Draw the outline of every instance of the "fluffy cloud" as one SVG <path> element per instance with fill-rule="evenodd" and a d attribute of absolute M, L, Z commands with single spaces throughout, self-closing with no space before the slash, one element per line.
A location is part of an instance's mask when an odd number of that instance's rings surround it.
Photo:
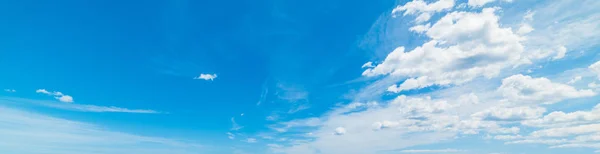
<path fill-rule="evenodd" d="M 343 127 L 337 127 L 334 132 L 335 135 L 344 135 L 346 133 L 346 129 Z"/>
<path fill-rule="evenodd" d="M 454 0 L 440 0 L 429 4 L 422 0 L 415 0 L 410 2 L 409 2 L 404 5 L 396 7 L 392 12 L 393 16 L 394 15 L 398 12 L 404 11 L 404 16 L 409 15 L 415 15 L 418 17 L 414 20 L 418 23 L 424 22 L 429 20 L 433 13 L 449 10 L 453 7 L 455 3 Z"/>
<path fill-rule="evenodd" d="M 570 98 L 574 98 L 594 96 L 596 94 L 591 90 L 578 90 L 571 86 L 559 83 L 552 83 L 549 79 L 541 77 L 542 78 L 531 78 L 533 77 L 518 74 L 506 78 L 502 80 L 502 85 L 497 89 L 503 96 L 511 101 L 523 103 L 534 104 L 550 104 L 554 103 Z"/>
<path fill-rule="evenodd" d="M 578 111 L 567 113 L 560 111 L 555 111 L 550 113 L 539 119 L 534 119 L 528 120 L 523 122 L 524 125 L 540 127 L 552 127 L 569 126 L 574 125 L 587 124 L 596 122 L 600 122 L 600 104 L 598 104 L 590 111 Z"/>
<path fill-rule="evenodd" d="M 562 127 L 545 129 L 532 132 L 530 135 L 534 137 L 567 137 L 572 135 L 576 135 L 589 134 L 598 132 L 599 129 L 600 131 L 600 124 L 590 124 L 586 125 L 582 125 L 566 127 Z"/>
<path fill-rule="evenodd" d="M 216 77 L 217 79 L 217 74 L 200 74 L 200 76 L 196 77 L 193 78 L 196 79 L 209 80 L 213 81 Z"/>
<path fill-rule="evenodd" d="M 526 106 L 522 107 L 494 107 L 481 112 L 476 113 L 471 116 L 484 120 L 508 120 L 517 121 L 536 118 L 541 117 L 546 110 L 544 108 L 538 107 L 531 107 Z"/>
<path fill-rule="evenodd" d="M 52 96 L 54 96 L 54 98 L 62 102 L 69 103 L 70 103 L 74 102 L 73 97 L 69 95 L 66 95 L 61 92 L 58 91 L 50 92 L 45 89 L 40 89 L 36 90 L 36 93 L 40 93 Z"/>
<path fill-rule="evenodd" d="M 447 14 L 429 28 L 425 33 L 431 40 L 416 48 L 411 51 L 406 52 L 404 47 L 399 47 L 390 53 L 383 62 L 374 68 L 370 68 L 364 71 L 362 75 L 369 76 L 373 76 L 390 74 L 394 76 L 405 77 L 411 78 L 398 87 L 394 86 L 388 89 L 391 91 L 398 92 L 402 90 L 406 90 L 425 87 L 433 85 L 442 85 L 461 84 L 482 76 L 490 78 L 498 75 L 502 69 L 516 64 L 521 58 L 520 56 L 523 51 L 523 47 L 520 43 L 521 37 L 512 32 L 511 28 L 502 28 L 498 22 L 499 17 L 495 15 L 496 9 L 492 8 L 487 8 L 478 13 L 468 12 L 454 12 Z"/>

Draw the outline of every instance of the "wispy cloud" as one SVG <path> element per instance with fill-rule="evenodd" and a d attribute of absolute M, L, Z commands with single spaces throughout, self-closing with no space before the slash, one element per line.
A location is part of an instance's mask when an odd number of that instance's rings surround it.
<path fill-rule="evenodd" d="M 404 153 L 449 153 L 464 152 L 464 150 L 450 149 L 421 149 L 417 150 L 402 150 L 399 152 Z"/>
<path fill-rule="evenodd" d="M 17 109 L 0 106 L 0 135 L 3 139 L 0 142 L 0 153 L 19 153 L 23 154 L 44 153 L 55 153 L 68 154 L 91 153 L 103 154 L 120 153 L 138 153 L 159 154 L 164 153 L 185 154 L 196 153 L 204 150 L 203 146 L 196 143 L 158 137 L 150 137 L 108 130 L 93 124 L 52 117 L 45 115 Z"/>
<path fill-rule="evenodd" d="M 69 103 L 70 103 L 74 102 L 73 97 L 69 95 L 66 95 L 59 91 L 50 92 L 45 89 L 39 89 L 35 91 L 37 92 L 35 93 L 40 93 L 52 96 L 54 96 L 54 98 L 62 102 Z"/>
<path fill-rule="evenodd" d="M 88 105 L 84 104 L 64 103 L 58 103 L 53 101 L 37 100 L 18 98 L 7 97 L 5 98 L 0 98 L 0 102 L 7 103 L 11 103 L 16 104 L 25 103 L 47 107 L 58 109 L 74 111 L 83 112 L 106 112 L 129 113 L 133 113 L 154 114 L 163 113 L 161 112 L 152 110 L 144 109 L 131 109 L 119 107 L 111 106 L 106 106 Z"/>
<path fill-rule="evenodd" d="M 207 80 L 214 81 L 215 78 L 217 78 L 217 74 L 200 74 L 200 76 L 196 77 L 194 77 L 194 79 L 198 79 Z"/>
<path fill-rule="evenodd" d="M 4 89 L 5 92 L 13 93 L 17 91 L 14 89 Z"/>
<path fill-rule="evenodd" d="M 231 120 L 232 126 L 230 130 L 236 131 L 241 129 L 244 127 L 239 125 L 240 124 L 237 124 L 234 117 L 232 117 Z"/>

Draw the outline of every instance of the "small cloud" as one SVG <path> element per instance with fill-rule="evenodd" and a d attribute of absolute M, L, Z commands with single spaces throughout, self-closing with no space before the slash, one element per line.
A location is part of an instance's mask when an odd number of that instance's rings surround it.
<path fill-rule="evenodd" d="M 235 139 L 235 135 L 233 133 L 229 132 L 227 132 L 228 138 L 232 140 Z"/>
<path fill-rule="evenodd" d="M 54 98 L 62 102 L 69 103 L 70 103 L 74 102 L 73 97 L 69 95 L 66 95 L 59 91 L 50 92 L 45 89 L 38 89 L 37 88 L 36 93 L 40 93 L 52 96 L 54 96 Z"/>
<path fill-rule="evenodd" d="M 374 67 L 372 62 L 368 62 L 364 64 L 363 64 L 361 68 L 373 68 Z"/>
<path fill-rule="evenodd" d="M 37 92 L 35 93 L 41 93 L 50 95 L 50 91 L 49 93 L 47 90 L 43 89 L 39 89 L 35 91 Z"/>
<path fill-rule="evenodd" d="M 235 121 L 234 117 L 231 118 L 232 128 L 230 130 L 236 131 L 241 129 L 244 127 L 239 125 L 235 122 Z"/>
<path fill-rule="evenodd" d="M 346 133 L 346 129 L 343 127 L 337 127 L 335 130 L 334 134 L 337 135 L 344 135 Z"/>
<path fill-rule="evenodd" d="M 62 102 L 68 103 L 72 103 L 73 102 L 73 98 L 71 96 L 67 95 L 63 95 L 59 97 L 54 97 L 57 99 Z"/>
<path fill-rule="evenodd" d="M 13 89 L 4 89 L 5 92 L 13 93 L 17 91 Z"/>
<path fill-rule="evenodd" d="M 200 74 L 200 76 L 196 77 L 194 77 L 194 79 L 198 79 L 209 80 L 213 81 L 216 77 L 217 79 L 217 74 Z"/>
<path fill-rule="evenodd" d="M 244 116 L 244 113 L 241 113 L 240 116 Z"/>
<path fill-rule="evenodd" d="M 258 141 L 254 138 L 246 138 L 248 139 L 244 140 L 244 142 L 251 143 L 255 143 Z"/>

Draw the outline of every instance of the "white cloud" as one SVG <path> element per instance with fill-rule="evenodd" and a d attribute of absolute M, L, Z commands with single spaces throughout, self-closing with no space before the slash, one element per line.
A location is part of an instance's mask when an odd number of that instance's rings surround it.
<path fill-rule="evenodd" d="M 366 76 L 373 76 L 390 74 L 394 76 L 407 77 L 419 82 L 406 82 L 402 84 L 398 90 L 408 90 L 408 88 L 420 88 L 435 85 L 445 85 L 462 84 L 482 76 L 490 78 L 498 75 L 502 69 L 517 64 L 521 58 L 520 56 L 523 51 L 523 47 L 520 43 L 521 37 L 513 33 L 510 28 L 502 28 L 498 22 L 499 17 L 495 15 L 496 9 L 492 8 L 487 8 L 478 13 L 466 12 L 453 12 L 446 15 L 434 24 L 425 34 L 432 39 L 411 51 L 405 52 L 405 47 L 398 47 L 387 56 L 385 60 L 374 68 L 368 69 L 362 73 Z"/>
<path fill-rule="evenodd" d="M 243 126 L 241 126 L 238 124 L 236 122 L 234 117 L 231 118 L 232 128 L 231 126 L 230 130 L 237 131 L 243 128 Z"/>
<path fill-rule="evenodd" d="M 566 83 L 568 84 L 573 84 L 581 80 L 582 78 L 582 76 L 575 76 L 575 77 L 571 79 L 571 80 Z"/>
<path fill-rule="evenodd" d="M 523 122 L 523 124 L 528 126 L 545 127 L 552 127 L 569 126 L 574 125 L 587 124 L 596 122 L 600 122 L 600 104 L 598 104 L 590 111 L 578 111 L 567 113 L 560 111 L 555 111 L 550 113 L 539 119 L 534 119 L 528 120 Z"/>
<path fill-rule="evenodd" d="M 418 23 L 424 22 L 429 20 L 432 14 L 437 12 L 441 12 L 446 10 L 450 10 L 454 5 L 454 0 L 439 0 L 435 2 L 429 4 L 422 0 L 414 0 L 410 2 L 409 2 L 404 5 L 396 7 L 392 12 L 393 15 L 397 14 L 397 12 L 401 12 L 404 11 L 404 16 L 409 15 L 416 15 L 417 17 L 415 21 Z"/>
<path fill-rule="evenodd" d="M 372 62 L 368 62 L 364 64 L 360 67 L 363 68 L 370 68 L 374 67 Z"/>
<path fill-rule="evenodd" d="M 600 124 L 590 124 L 586 125 L 582 125 L 567 127 L 562 127 L 545 129 L 532 132 L 530 135 L 534 137 L 567 137 L 573 135 L 577 135 L 594 133 L 598 132 L 599 129 L 600 131 Z"/>
<path fill-rule="evenodd" d="M 417 150 L 402 150 L 399 152 L 404 153 L 451 153 L 464 152 L 464 150 L 450 149 L 421 149 Z"/>
<path fill-rule="evenodd" d="M 36 90 L 36 93 L 40 93 L 45 94 L 52 96 L 54 96 L 54 98 L 62 102 L 69 103 L 70 103 L 74 102 L 73 97 L 69 95 L 66 95 L 59 91 L 50 92 L 45 89 L 40 89 Z"/>
<path fill-rule="evenodd" d="M 17 91 L 13 89 L 4 89 L 5 92 L 13 93 Z"/>
<path fill-rule="evenodd" d="M 47 94 L 50 95 L 51 93 L 44 89 L 40 89 L 36 90 L 36 94 L 37 93 Z"/>
<path fill-rule="evenodd" d="M 71 103 L 73 102 L 73 98 L 71 96 L 67 95 L 61 95 L 63 96 L 55 97 L 55 98 L 62 102 Z"/>
<path fill-rule="evenodd" d="M 520 28 L 517 30 L 517 34 L 518 34 L 522 35 L 527 34 L 533 31 L 535 29 L 528 24 L 522 24 Z"/>
<path fill-rule="evenodd" d="M 229 132 L 227 132 L 228 138 L 231 140 L 235 139 L 235 135 L 233 133 Z"/>
<path fill-rule="evenodd" d="M 540 104 L 538 103 L 549 104 L 555 103 L 565 99 L 572 98 L 587 97 L 597 95 L 591 90 L 578 90 L 568 85 L 559 83 L 552 83 L 549 79 L 541 77 L 542 78 L 534 78 L 524 75 L 518 74 L 506 78 L 502 80 L 502 85 L 497 89 L 500 93 L 511 101 L 523 103 L 530 103 Z"/>
<path fill-rule="evenodd" d="M 248 139 L 244 140 L 244 142 L 251 143 L 255 143 L 258 141 L 254 138 L 246 138 Z"/>
<path fill-rule="evenodd" d="M 18 98 L 0 98 L 0 102 L 8 104 L 10 103 L 15 104 L 28 103 L 41 106 L 59 109 L 66 110 L 82 112 L 105 112 L 128 113 L 134 113 L 151 114 L 162 113 L 157 111 L 144 109 L 130 109 L 112 106 L 105 106 L 87 105 L 83 104 L 63 103 L 58 103 L 49 101 Z"/>
<path fill-rule="evenodd" d="M 598 61 L 592 64 L 588 67 L 592 72 L 597 74 L 597 75 L 600 80 L 600 61 Z"/>
<path fill-rule="evenodd" d="M 497 0 L 468 0 L 468 5 L 472 7 L 481 7 L 488 3 L 490 3 L 495 1 Z M 502 0 L 505 2 L 511 2 L 514 0 Z"/>
<path fill-rule="evenodd" d="M 346 129 L 343 127 L 337 127 L 334 132 L 335 135 L 342 135 L 346 134 Z"/>
<path fill-rule="evenodd" d="M 484 120 L 512 120 L 517 121 L 536 118 L 541 117 L 546 110 L 544 108 L 538 107 L 531 107 L 526 106 L 522 107 L 493 107 L 483 111 L 474 114 L 471 116 Z"/>
<path fill-rule="evenodd" d="M 200 76 L 196 77 L 193 78 L 196 79 L 209 80 L 213 81 L 216 77 L 217 79 L 217 74 L 200 74 Z"/>
<path fill-rule="evenodd" d="M 411 27 L 409 30 L 417 33 L 422 33 L 427 31 L 432 26 L 429 23 L 425 25 L 419 25 Z"/>
<path fill-rule="evenodd" d="M 68 120 L 11 108 L 0 107 L 0 135 L 4 139 L 0 141 L 0 153 L 18 153 L 22 154 L 49 153 L 75 154 L 84 153 L 110 154 L 115 153 L 138 153 L 159 154 L 163 153 L 184 154 L 189 154 L 207 150 L 203 146 L 190 142 L 185 142 L 177 140 L 157 137 L 143 136 L 127 133 L 109 130 L 105 129 L 105 127 L 83 122 Z"/>

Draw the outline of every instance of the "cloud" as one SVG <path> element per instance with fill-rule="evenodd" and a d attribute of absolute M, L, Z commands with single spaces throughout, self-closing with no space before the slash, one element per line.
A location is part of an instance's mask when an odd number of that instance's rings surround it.
<path fill-rule="evenodd" d="M 464 150 L 450 149 L 421 149 L 417 150 L 402 150 L 399 152 L 404 153 L 449 153 L 464 152 Z"/>
<path fill-rule="evenodd" d="M 62 102 L 69 103 L 70 103 L 74 102 L 72 96 L 66 95 L 61 92 L 58 91 L 50 92 L 45 89 L 38 89 L 37 88 L 36 93 L 40 93 L 52 96 L 54 96 L 54 98 Z"/>
<path fill-rule="evenodd" d="M 374 67 L 372 62 L 368 62 L 364 64 L 360 67 L 363 68 L 370 68 Z"/>
<path fill-rule="evenodd" d="M 4 89 L 5 92 L 13 93 L 17 91 L 13 89 Z"/>
<path fill-rule="evenodd" d="M 589 134 L 599 132 L 596 130 L 600 130 L 600 124 L 589 124 L 587 125 L 583 125 L 567 127 L 552 128 L 535 131 L 531 133 L 531 136 L 536 137 L 567 137 L 573 135 Z"/>
<path fill-rule="evenodd" d="M 0 107 L 0 135 L 4 139 L 0 141 L 0 153 L 18 153 L 23 154 L 46 153 L 61 153 L 65 154 L 88 153 L 106 154 L 119 153 L 139 153 L 158 154 L 163 153 L 186 154 L 196 153 L 199 151 L 207 151 L 203 146 L 193 142 L 188 142 L 158 137 L 143 136 L 127 133 L 109 130 L 94 124 L 57 118 L 41 114 L 5 107 Z"/>
<path fill-rule="evenodd" d="M 598 61 L 592 64 L 588 67 L 591 71 L 597 75 L 600 80 L 600 61 Z"/>
<path fill-rule="evenodd" d="M 546 109 L 539 107 L 532 107 L 525 106 L 521 107 L 493 107 L 484 111 L 479 112 L 472 115 L 474 117 L 484 120 L 496 120 L 515 121 L 519 121 L 529 119 L 534 119 L 542 116 L 545 111 L 546 113 Z"/>
<path fill-rule="evenodd" d="M 335 135 L 342 135 L 346 134 L 346 129 L 343 127 L 337 127 L 334 132 Z"/>
<path fill-rule="evenodd" d="M 229 132 L 227 132 L 228 138 L 231 140 L 235 139 L 235 135 L 233 133 Z"/>
<path fill-rule="evenodd" d="M 49 101 L 18 98 L 10 98 L 4 97 L 6 98 L 0 98 L 0 102 L 6 103 L 19 104 L 26 103 L 48 107 L 58 109 L 74 111 L 83 112 L 103 112 L 126 113 L 136 113 L 153 114 L 162 113 L 157 111 L 144 109 L 130 109 L 118 107 L 110 106 L 101 106 L 81 104 L 65 103 L 58 103 Z"/>
<path fill-rule="evenodd" d="M 418 17 L 415 20 L 415 22 L 419 23 L 428 21 L 432 15 L 433 13 L 440 12 L 447 10 L 450 10 L 454 5 L 454 0 L 440 0 L 429 4 L 424 1 L 420 0 L 413 0 L 403 5 L 396 7 L 392 12 L 393 15 L 397 14 L 397 12 L 401 12 L 404 11 L 404 16 L 409 15 L 414 15 Z"/>
<path fill-rule="evenodd" d="M 523 122 L 523 124 L 528 126 L 543 127 L 552 127 L 569 126 L 574 125 L 594 123 L 595 122 L 600 121 L 600 104 L 598 104 L 590 111 L 578 111 L 567 113 L 560 111 L 555 111 L 550 113 L 546 115 L 542 118 L 528 120 Z"/>
<path fill-rule="evenodd" d="M 217 78 L 217 74 L 200 74 L 200 76 L 196 77 L 193 78 L 196 79 L 209 80 L 214 81 L 215 78 Z"/>
<path fill-rule="evenodd" d="M 552 104 L 561 101 L 565 99 L 572 98 L 587 97 L 596 95 L 596 93 L 591 90 L 578 90 L 568 85 L 559 83 L 554 83 L 548 79 L 543 77 L 539 78 L 533 78 L 529 76 L 518 74 L 506 78 L 502 80 L 502 84 L 497 90 L 502 93 L 504 97 L 508 98 L 511 101 L 525 103 L 535 103 Z"/>
<path fill-rule="evenodd" d="M 481 7 L 488 3 L 490 3 L 495 1 L 497 0 L 468 0 L 468 3 L 467 4 L 472 7 Z M 503 0 L 501 1 L 507 2 L 511 2 L 514 0 Z"/>
<path fill-rule="evenodd" d="M 234 117 L 231 118 L 232 128 L 231 126 L 230 130 L 235 131 L 237 131 L 243 128 L 243 126 L 241 126 L 238 124 L 236 122 Z"/>
<path fill-rule="evenodd" d="M 379 64 L 374 68 L 367 69 L 363 73 L 364 76 L 390 75 L 400 77 L 410 77 L 409 82 L 406 81 L 393 91 L 407 90 L 426 87 L 433 85 L 456 85 L 465 83 L 481 76 L 489 78 L 497 76 L 501 70 L 507 67 L 516 65 L 519 61 L 524 47 L 520 44 L 521 37 L 516 34 L 509 28 L 501 27 L 499 23 L 499 17 L 495 15 L 496 9 L 492 8 L 486 8 L 479 12 L 455 12 L 449 13 L 443 17 L 429 28 L 425 33 L 431 39 L 422 45 L 408 52 L 406 52 L 403 46 L 397 48 L 388 55 L 383 62 Z"/>
<path fill-rule="evenodd" d="M 582 78 L 582 76 L 575 76 L 575 77 L 571 79 L 571 80 L 566 83 L 568 84 L 573 84 L 581 80 Z"/>
<path fill-rule="evenodd" d="M 73 102 L 73 98 L 71 96 L 67 95 L 61 95 L 63 96 L 55 97 L 55 98 L 62 102 L 71 103 Z"/>
<path fill-rule="evenodd" d="M 255 143 L 258 141 L 254 138 L 246 138 L 248 139 L 244 140 L 244 142 L 251 143 Z"/>

